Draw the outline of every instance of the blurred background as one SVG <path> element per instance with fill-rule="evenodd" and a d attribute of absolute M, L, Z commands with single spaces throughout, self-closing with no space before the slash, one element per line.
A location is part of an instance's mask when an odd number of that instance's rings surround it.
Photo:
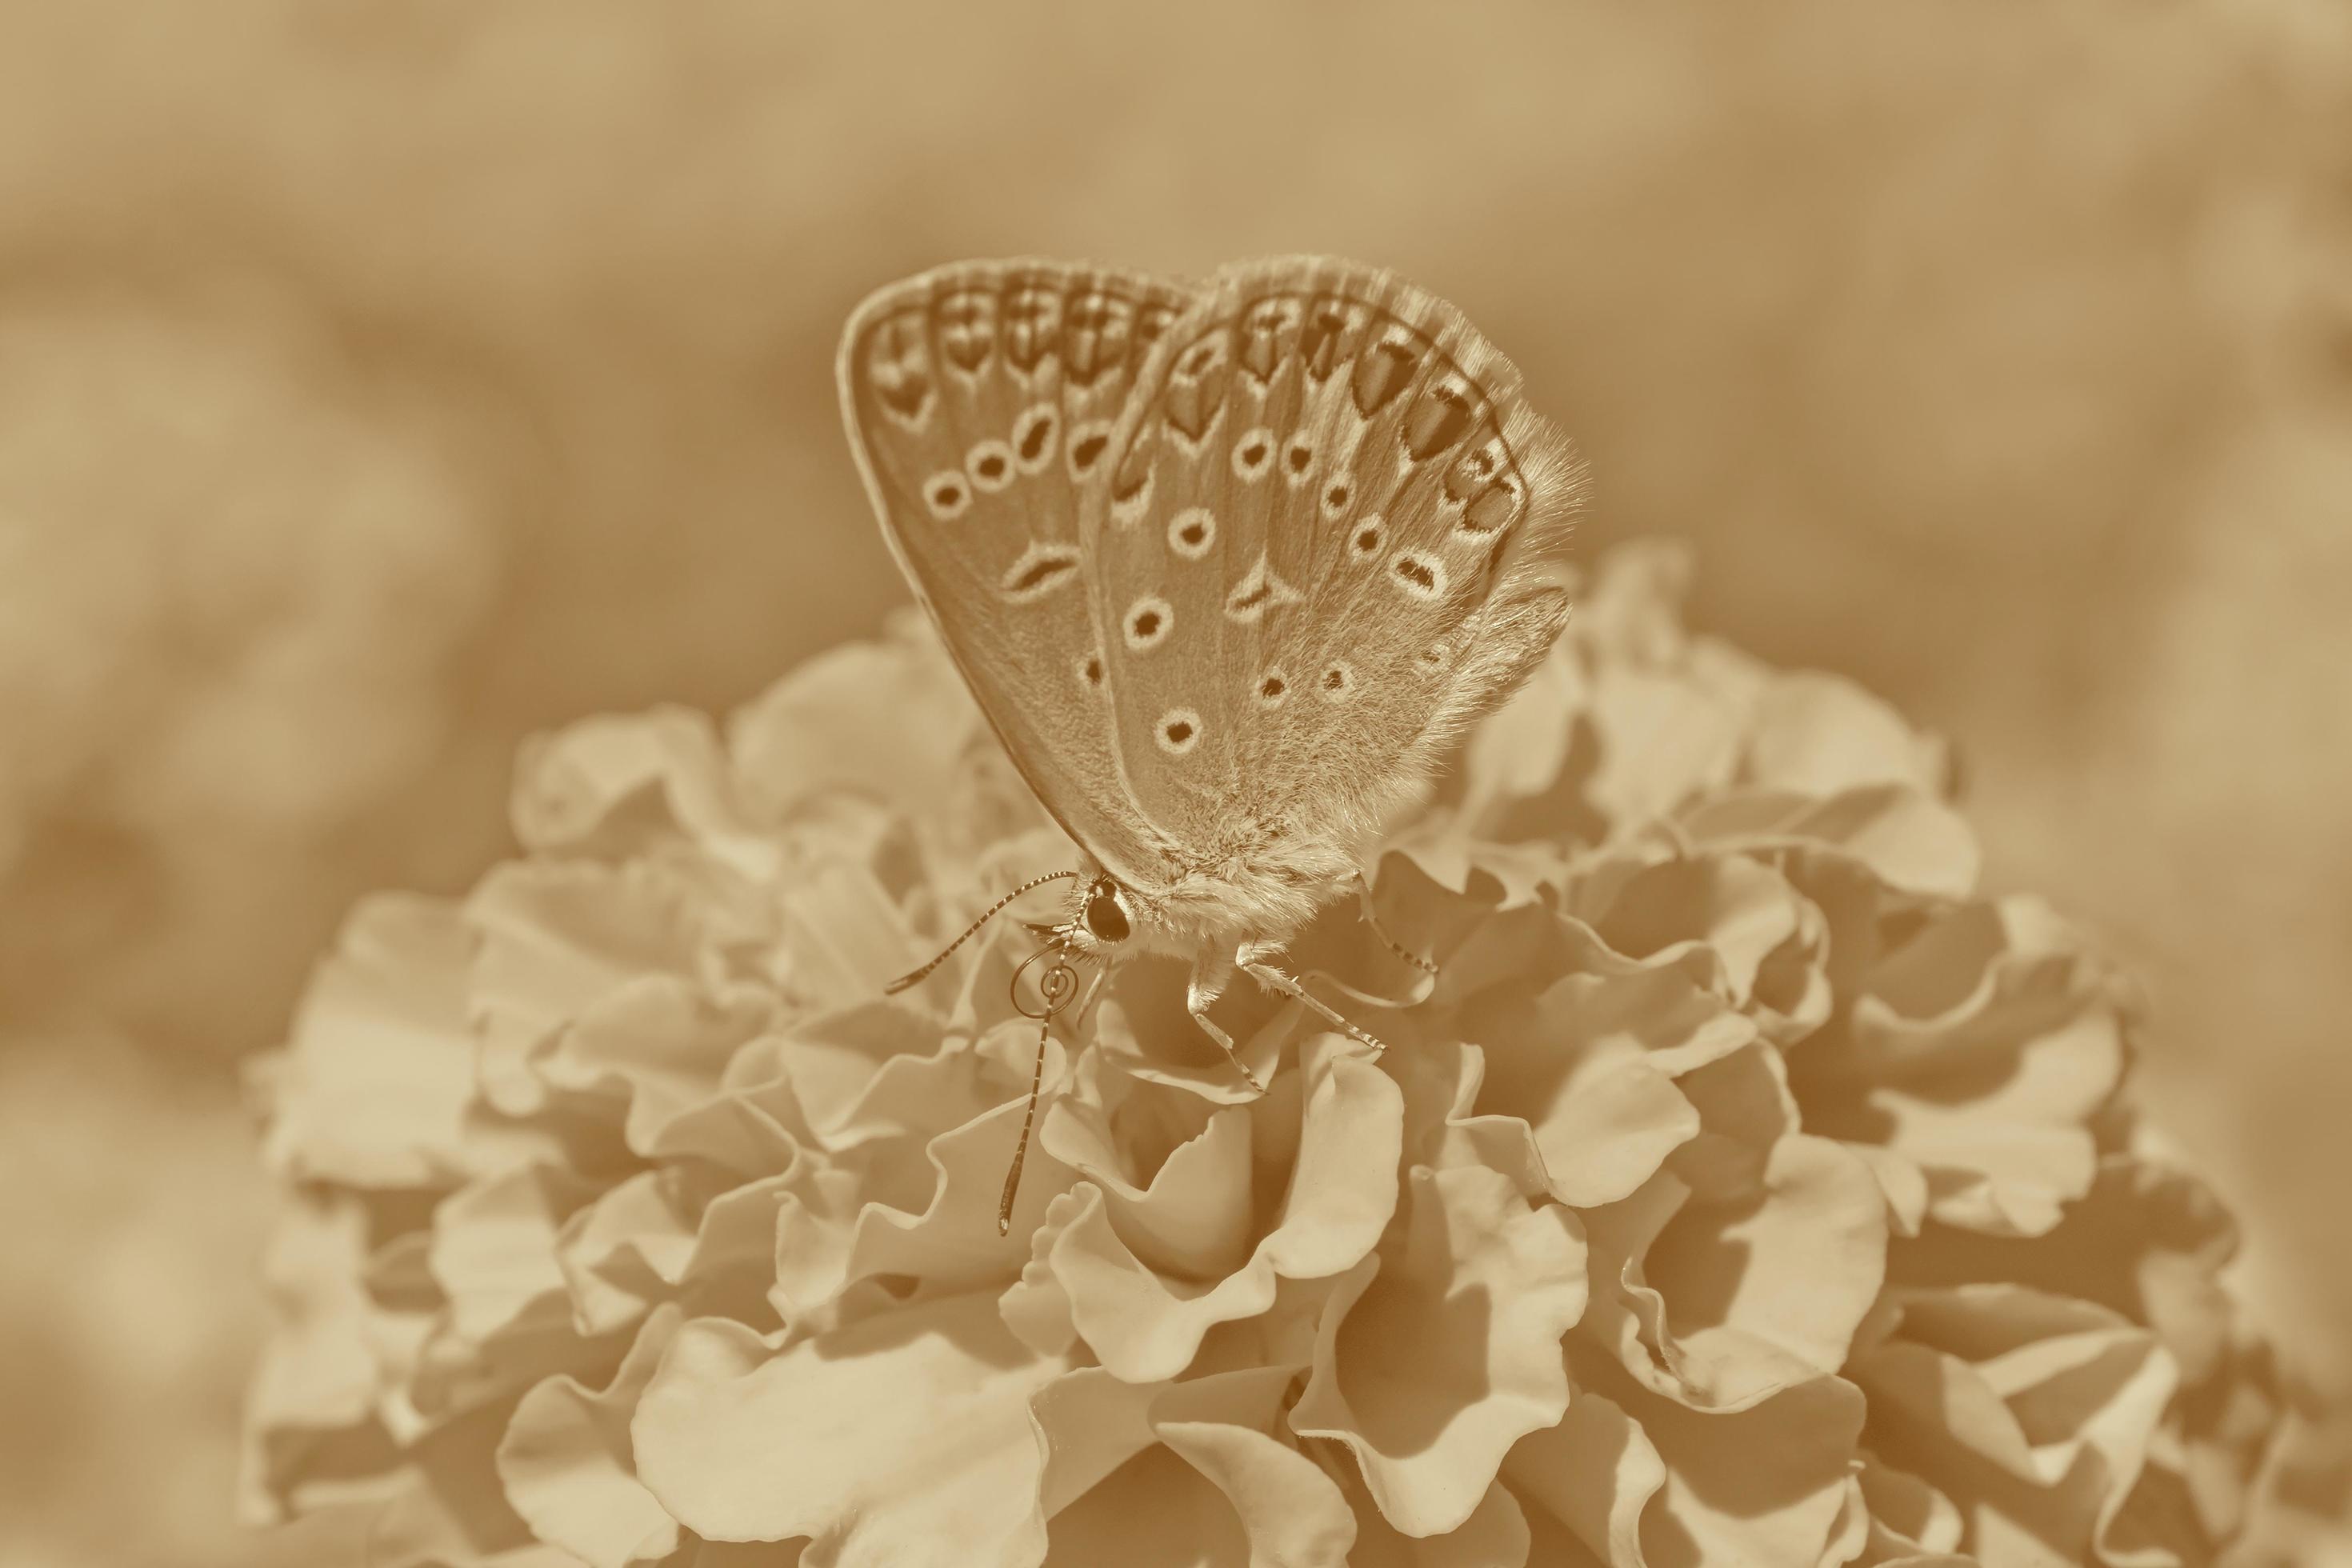
<path fill-rule="evenodd" d="M 229 1513 L 240 1384 L 260 1326 L 255 1255 L 270 1211 L 237 1081 L 241 1058 L 278 1041 L 308 966 L 363 889 L 459 889 L 506 847 L 505 771 L 521 735 L 584 714 L 672 700 L 722 709 L 904 601 L 839 436 L 829 360 L 845 311 L 877 284 L 960 256 L 1038 251 L 1190 273 L 1253 253 L 1328 249 L 1392 266 L 1465 308 L 1586 448 L 1600 486 L 1582 546 L 1671 534 L 1700 546 L 1697 621 L 1770 658 L 1851 673 L 1959 742 L 1996 884 L 2039 889 L 2106 935 L 2147 982 L 2147 1099 L 2248 1222 L 2254 1287 L 2314 1377 L 2352 1383 L 2352 22 L 2335 0 L 2093 1 L 2012 6 L 1192 4 L 1181 8 L 418 0 L 0 1 L 0 1566 L 243 1562 Z"/>

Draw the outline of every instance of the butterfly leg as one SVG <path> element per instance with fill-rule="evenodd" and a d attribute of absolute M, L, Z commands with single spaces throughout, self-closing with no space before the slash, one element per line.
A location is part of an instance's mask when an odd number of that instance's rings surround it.
<path fill-rule="evenodd" d="M 1360 1027 L 1306 990 L 1299 981 L 1265 960 L 1280 950 L 1274 944 L 1244 943 L 1237 955 L 1238 966 L 1266 988 L 1281 995 L 1297 999 L 1332 1026 L 1379 1054 L 1386 1049 L 1385 1044 Z"/>
<path fill-rule="evenodd" d="M 1419 972 L 1423 978 L 1416 985 L 1410 1002 L 1416 1003 L 1426 999 L 1439 973 L 1439 966 L 1435 962 L 1405 947 L 1390 935 L 1380 922 L 1375 907 L 1374 892 L 1370 880 L 1360 869 L 1356 878 L 1362 918 L 1377 938 L 1397 957 Z"/>
<path fill-rule="evenodd" d="M 1197 1026 L 1223 1050 L 1235 1069 L 1254 1091 L 1263 1094 L 1266 1089 L 1242 1059 L 1229 1034 L 1207 1016 L 1207 1010 L 1223 993 L 1235 973 L 1235 955 L 1221 952 L 1196 959 L 1187 987 L 1187 1008 Z"/>
<path fill-rule="evenodd" d="M 1418 975 L 1407 994 L 1401 996 L 1381 995 L 1368 991 L 1327 970 L 1313 970 L 1299 977 L 1302 982 L 1320 981 L 1354 1001 L 1371 1006 L 1394 1009 L 1414 1006 L 1427 1000 L 1433 991 L 1440 968 L 1435 963 L 1416 953 L 1394 940 L 1381 926 L 1375 912 L 1370 882 L 1360 872 L 1356 879 L 1361 919 L 1378 939 L 1398 960 L 1413 967 Z"/>

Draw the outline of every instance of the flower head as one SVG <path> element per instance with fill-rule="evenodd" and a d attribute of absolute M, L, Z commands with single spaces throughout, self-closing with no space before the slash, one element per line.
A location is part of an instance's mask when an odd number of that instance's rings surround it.
<path fill-rule="evenodd" d="M 1007 994 L 1032 939 L 1003 921 L 903 997 L 882 989 L 1003 888 L 1070 859 L 917 623 L 804 666 L 719 732 L 680 710 L 576 725 L 524 754 L 513 813 L 524 852 L 457 901 L 385 896 L 358 909 L 268 1078 L 270 1158 L 290 1194 L 272 1266 L 282 1321 L 253 1395 L 252 1505 L 259 1514 L 361 1521 L 381 1562 L 660 1563 L 2202 1563 L 2238 1531 L 2277 1413 L 2276 1377 L 2220 1281 L 2232 1231 L 2212 1195 L 2156 1152 L 2123 1098 L 2136 1004 L 2112 966 L 2040 900 L 1978 894 L 1975 843 L 1947 798 L 1945 752 L 1845 681 L 1778 672 L 1679 626 L 1680 555 L 1651 548 L 1605 561 L 1577 622 L 1523 694 L 1475 734 L 1449 794 L 1398 832 L 1376 870 L 1381 925 L 1440 965 L 1429 994 L 1350 908 L 1330 910 L 1293 945 L 1390 1046 L 1380 1057 L 1277 998 L 1230 995 L 1218 1016 L 1271 1080 L 1255 1096 L 1185 1016 L 1181 969 L 1139 960 L 1046 1042 L 1044 1109 L 1007 1237 L 994 1221 L 1038 1037 Z"/>

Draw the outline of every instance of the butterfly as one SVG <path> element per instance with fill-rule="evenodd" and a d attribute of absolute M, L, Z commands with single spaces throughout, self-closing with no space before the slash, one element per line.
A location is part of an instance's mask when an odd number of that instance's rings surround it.
<path fill-rule="evenodd" d="M 1039 1003 L 1014 1002 L 1042 1026 L 1029 1105 L 998 1220 L 1006 1228 L 1042 1079 L 1045 1036 L 1076 988 L 1075 968 L 1156 951 L 1190 960 L 1187 1010 L 1254 1089 L 1262 1088 L 1208 1008 L 1240 975 L 1296 1001 L 1377 1051 L 1381 1047 L 1281 966 L 1283 947 L 1319 909 L 1355 888 L 1371 914 L 1363 861 L 1391 814 L 1423 792 L 1452 740 L 1521 683 L 1566 624 L 1569 595 L 1544 569 L 1580 498 L 1583 469 L 1565 437 L 1525 400 L 1518 373 L 1454 307 L 1383 269 L 1328 258 L 1286 258 L 1232 265 L 1196 287 L 1118 269 L 1034 258 L 952 264 L 881 289 L 853 311 L 841 342 L 837 381 L 850 442 L 889 547 L 1012 761 L 1085 860 L 1016 888 L 894 992 L 919 982 L 1018 895 L 1056 879 L 1076 882 L 1064 919 L 1041 926 Z"/>

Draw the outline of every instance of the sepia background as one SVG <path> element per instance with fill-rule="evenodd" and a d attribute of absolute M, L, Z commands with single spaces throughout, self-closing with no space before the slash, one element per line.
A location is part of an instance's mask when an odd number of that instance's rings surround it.
<path fill-rule="evenodd" d="M 2352 24 L 2332 0 L 1958 5 L 1545 5 L 825 6 L 765 3 L 0 0 L 0 1567 L 245 1562 L 229 1514 L 240 1386 L 261 1320 L 254 1262 L 272 1200 L 254 1161 L 239 1060 L 279 1039 L 308 965 L 363 889 L 458 889 L 505 847 L 505 772 L 520 736 L 583 714 L 673 700 L 722 709 L 904 601 L 839 436 L 829 361 L 845 311 L 875 285 L 956 257 L 1037 251 L 1189 273 L 1255 253 L 1327 249 L 1391 266 L 1456 301 L 1516 359 L 1599 475 L 1582 547 L 1673 534 L 1700 547 L 1696 620 L 1770 658 L 1849 672 L 1958 741 L 1997 886 L 2042 889 L 2129 955 L 2151 998 L 2144 1085 L 2158 1115 L 2248 1219 L 2252 1288 L 2322 1384 L 2352 1384 Z"/>

